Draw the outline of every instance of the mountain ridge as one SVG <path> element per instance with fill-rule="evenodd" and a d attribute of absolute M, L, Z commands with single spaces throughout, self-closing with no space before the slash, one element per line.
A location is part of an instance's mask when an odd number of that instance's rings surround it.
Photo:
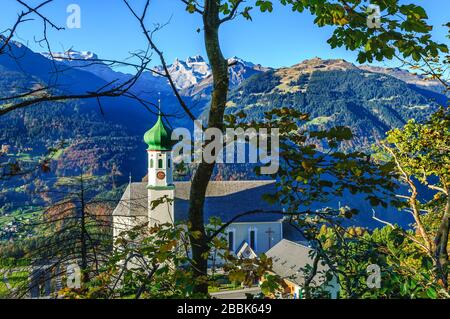
<path fill-rule="evenodd" d="M 291 66 L 278 68 L 273 68 L 250 62 L 235 56 L 228 59 L 230 66 L 230 89 L 235 88 L 251 76 L 273 70 L 281 72 L 292 69 L 302 70 L 303 73 L 311 73 L 315 71 L 350 70 L 358 69 L 374 73 L 389 75 L 411 85 L 440 94 L 444 94 L 444 87 L 439 81 L 427 79 L 423 76 L 398 67 L 387 67 L 368 65 L 356 65 L 343 59 L 323 59 L 319 57 L 303 60 Z M 212 84 L 212 74 L 210 66 L 204 57 L 200 55 L 193 55 L 183 59 L 177 58 L 167 66 L 177 88 L 182 95 L 200 99 L 204 98 L 210 93 Z M 119 72 L 111 69 L 107 65 L 97 62 L 97 69 L 91 66 L 86 67 L 86 63 L 93 59 L 98 60 L 98 55 L 91 51 L 76 51 L 71 49 L 65 52 L 40 53 L 45 57 L 77 67 L 83 68 L 107 81 L 119 78 L 129 79 L 133 74 Z M 144 72 L 141 85 L 138 82 L 137 86 L 155 86 L 161 91 L 169 92 L 170 88 L 167 81 L 160 76 L 151 72 Z M 153 69 L 159 73 L 164 73 L 163 66 L 157 66 Z"/>
<path fill-rule="evenodd" d="M 376 138 L 383 138 L 385 132 L 391 128 L 401 126 L 409 116 L 422 120 L 437 107 L 430 97 L 430 93 L 439 94 L 434 91 L 429 91 L 426 85 L 422 86 L 422 91 L 416 90 L 425 79 L 394 69 L 377 68 L 373 72 L 366 66 L 358 66 L 343 59 L 327 59 L 315 58 L 304 60 L 292 66 L 275 69 L 262 66 L 236 57 L 229 58 L 230 68 L 230 92 L 227 113 L 244 109 L 249 112 L 251 118 L 262 118 L 264 112 L 274 107 L 291 106 L 311 114 L 313 126 L 328 126 L 336 122 L 353 127 L 357 134 L 357 142 L 350 148 L 369 145 L 374 141 L 367 138 L 371 134 L 375 134 Z M 89 86 L 95 83 L 99 86 L 122 77 L 122 81 L 133 75 L 119 72 L 100 62 L 93 67 L 90 62 L 97 60 L 98 55 L 90 51 L 78 51 L 72 50 L 65 53 L 39 54 L 33 52 L 22 45 L 18 45 L 32 56 L 33 68 L 41 71 L 35 74 L 36 82 L 45 80 L 48 75 L 39 73 L 50 72 L 53 65 L 49 58 L 56 58 L 58 65 L 70 65 L 74 67 L 68 70 L 69 78 L 61 80 Z M 181 91 L 188 104 L 195 106 L 192 110 L 195 116 L 203 116 L 207 113 L 212 80 L 210 68 L 204 57 L 197 55 L 182 60 L 177 59 L 170 66 L 171 70 L 184 74 L 179 81 L 187 79 L 189 83 Z M 133 101 L 119 98 L 105 102 L 105 121 L 124 126 L 123 131 L 138 139 L 154 118 L 154 114 L 146 115 L 146 111 Z M 182 117 L 183 111 L 173 97 L 171 90 L 165 79 L 145 72 L 132 90 L 139 96 L 156 102 L 158 92 L 162 92 L 164 112 L 169 115 L 176 114 L 171 120 L 173 126 L 193 127 Z M 12 64 L 5 55 L 0 58 L 0 69 L 4 74 Z M 12 67 L 13 73 L 8 73 L 10 79 L 19 78 L 19 69 Z M 94 103 L 82 103 L 98 109 Z M 0 89 L 8 87 L 8 83 L 4 82 Z M 25 78 L 20 81 L 29 81 L 34 78 Z M 393 71 L 397 77 L 389 75 Z"/>

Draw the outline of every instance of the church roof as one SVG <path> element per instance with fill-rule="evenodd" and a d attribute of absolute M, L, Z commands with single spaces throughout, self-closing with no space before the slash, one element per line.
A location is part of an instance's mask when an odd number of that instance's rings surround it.
<path fill-rule="evenodd" d="M 208 186 L 206 195 L 205 206 L 205 221 L 212 217 L 218 217 L 224 222 L 228 222 L 237 215 L 251 211 L 260 210 L 265 212 L 252 214 L 240 218 L 235 222 L 271 222 L 281 220 L 283 215 L 275 213 L 264 213 L 268 211 L 283 211 L 280 204 L 271 205 L 262 199 L 263 194 L 270 194 L 276 191 L 275 181 L 262 181 L 211 181 Z M 114 216 L 147 216 L 148 212 L 147 190 L 145 181 L 140 183 L 131 183 L 127 188 L 113 213 Z M 180 221 L 187 220 L 189 204 L 189 197 L 191 182 L 175 182 L 175 221 Z"/>
<path fill-rule="evenodd" d="M 303 285 L 305 280 L 304 273 L 302 270 L 307 265 L 313 265 L 313 260 L 310 254 L 313 250 L 313 249 L 303 245 L 284 239 L 283 239 L 265 253 L 267 256 L 272 258 L 273 265 L 272 269 L 274 273 L 287 280 L 298 285 Z M 324 277 L 317 273 L 311 284 L 314 286 L 318 286 L 324 282 Z M 318 273 L 326 269 L 327 266 L 323 266 L 319 261 L 318 268 Z"/>
<path fill-rule="evenodd" d="M 145 133 L 144 137 L 144 141 L 148 146 L 148 150 L 157 151 L 169 151 L 172 149 L 173 143 L 171 139 L 172 131 L 167 126 L 162 119 L 161 113 L 159 115 L 157 121 L 151 129 Z"/>

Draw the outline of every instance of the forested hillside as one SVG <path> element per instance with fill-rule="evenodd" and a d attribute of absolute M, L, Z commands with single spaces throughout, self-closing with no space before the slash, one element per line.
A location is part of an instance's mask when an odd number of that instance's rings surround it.
<path fill-rule="evenodd" d="M 435 101 L 415 90 L 406 83 L 391 76 L 382 74 L 367 72 L 340 60 L 331 60 L 325 61 L 316 58 L 291 68 L 272 71 L 254 76 L 241 84 L 236 90 L 232 92 L 228 106 L 228 113 L 238 112 L 243 109 L 250 119 L 263 119 L 264 112 L 274 108 L 291 107 L 311 115 L 310 125 L 318 127 L 330 127 L 338 124 L 351 127 L 356 137 L 347 148 L 367 148 L 377 139 L 383 138 L 386 132 L 395 127 L 399 127 L 405 124 L 407 120 L 413 118 L 421 121 L 425 119 L 439 107 Z"/>

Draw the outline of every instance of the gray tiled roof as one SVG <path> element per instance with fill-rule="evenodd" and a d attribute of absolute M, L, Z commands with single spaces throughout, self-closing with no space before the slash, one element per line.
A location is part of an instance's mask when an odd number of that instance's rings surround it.
<path fill-rule="evenodd" d="M 227 222 L 235 216 L 239 214 L 255 210 L 270 211 L 282 211 L 282 207 L 278 204 L 272 205 L 263 200 L 262 195 L 267 194 L 276 193 L 276 188 L 275 181 L 262 181 L 211 181 L 208 186 L 206 195 L 205 208 L 205 221 L 213 216 L 220 217 L 223 222 Z M 113 213 L 114 216 L 146 216 L 148 211 L 147 194 L 147 190 L 145 181 L 140 183 L 131 183 L 125 191 L 119 203 Z M 175 182 L 175 221 L 187 220 L 189 203 L 190 182 Z M 274 213 L 258 213 L 239 218 L 238 222 L 274 221 L 282 219 L 282 215 Z"/>
<path fill-rule="evenodd" d="M 249 181 L 210 181 L 207 188 L 206 197 L 218 197 L 225 196 L 251 189 L 257 188 L 262 186 L 273 185 L 274 187 L 275 180 L 251 180 Z M 179 199 L 189 200 L 189 195 L 191 184 L 191 182 L 175 182 L 175 197 Z"/>
<path fill-rule="evenodd" d="M 301 270 L 307 265 L 313 265 L 313 260 L 310 255 L 313 250 L 310 248 L 300 244 L 284 239 L 283 239 L 268 251 L 267 251 L 266 255 L 272 258 L 273 264 L 273 272 L 281 277 L 299 285 L 303 284 L 305 280 L 303 271 Z M 312 285 L 319 285 L 323 282 L 323 278 L 318 278 L 321 276 L 317 275 L 313 280 Z M 326 266 L 323 266 L 319 261 L 318 271 L 326 270 Z"/>
<path fill-rule="evenodd" d="M 113 212 L 113 216 L 128 216 L 132 217 L 139 216 L 148 216 L 148 194 L 146 186 L 144 183 L 130 183 L 127 187 L 118 204 Z"/>

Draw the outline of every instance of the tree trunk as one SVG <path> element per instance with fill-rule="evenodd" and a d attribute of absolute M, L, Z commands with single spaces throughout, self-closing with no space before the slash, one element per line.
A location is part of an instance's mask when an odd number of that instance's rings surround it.
<path fill-rule="evenodd" d="M 448 195 L 444 215 L 443 217 L 435 238 L 435 257 L 437 265 L 438 270 L 444 286 L 448 289 L 448 265 L 449 257 L 447 248 L 448 244 L 450 225 L 450 195 Z"/>
<path fill-rule="evenodd" d="M 395 162 L 398 169 L 402 175 L 405 182 L 410 186 L 411 194 L 408 199 L 408 202 L 412 210 L 412 214 L 415 221 L 417 227 L 426 247 L 426 252 L 432 259 L 433 255 L 432 250 L 433 249 L 432 245 L 432 241 L 428 235 L 423 224 L 420 213 L 419 208 L 417 205 L 417 201 L 418 193 L 417 188 L 410 176 L 405 170 L 393 149 L 383 143 L 382 145 L 387 152 L 391 154 Z"/>
<path fill-rule="evenodd" d="M 212 71 L 213 77 L 213 89 L 211 99 L 208 123 L 208 127 L 214 127 L 223 130 L 223 117 L 227 99 L 229 79 L 228 78 L 228 61 L 224 58 L 220 48 L 219 35 L 219 29 L 220 25 L 218 1 L 214 0 L 206 0 L 205 4 L 203 17 L 204 31 L 204 38 L 207 54 Z M 190 195 L 189 220 L 191 224 L 191 231 L 197 232 L 200 236 L 190 236 L 192 247 L 193 268 L 195 279 L 201 282 L 196 285 L 194 292 L 206 294 L 208 291 L 208 283 L 206 281 L 201 281 L 202 278 L 206 279 L 207 271 L 207 257 L 209 253 L 207 238 L 205 231 L 204 209 L 204 205 L 206 190 L 214 168 L 215 163 L 209 164 L 202 160 L 196 171 L 192 181 Z"/>
<path fill-rule="evenodd" d="M 88 267 L 87 254 L 87 247 L 86 224 L 85 200 L 84 187 L 84 183 L 82 173 L 81 175 L 80 182 L 81 190 L 80 188 L 81 210 L 80 208 L 81 213 L 81 217 L 80 221 L 81 225 L 81 232 L 80 236 L 81 246 L 81 266 L 80 268 L 82 273 L 82 277 L 81 279 L 84 284 L 89 281 Z"/>

